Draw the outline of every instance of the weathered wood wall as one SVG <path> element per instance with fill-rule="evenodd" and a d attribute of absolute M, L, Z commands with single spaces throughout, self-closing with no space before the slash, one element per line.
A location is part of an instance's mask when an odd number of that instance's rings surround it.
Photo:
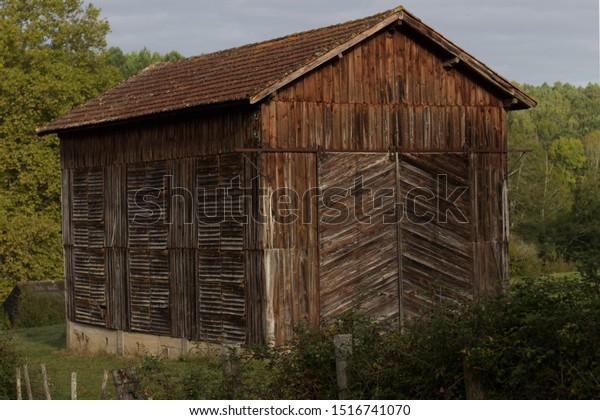
<path fill-rule="evenodd" d="M 262 176 L 262 207 L 266 216 L 263 223 L 259 224 L 260 240 L 258 246 L 264 250 L 264 267 L 266 310 L 266 339 L 277 344 L 282 344 L 292 336 L 292 328 L 300 321 L 319 322 L 317 211 L 318 198 L 316 194 L 316 155 L 312 153 L 267 153 L 261 155 L 258 161 Z"/>
<path fill-rule="evenodd" d="M 374 36 L 275 94 L 261 106 L 261 145 L 275 155 L 279 150 L 300 153 L 313 152 L 316 156 L 317 185 L 323 194 L 319 207 L 319 246 L 318 287 L 320 316 L 326 318 L 336 316 L 360 302 L 363 312 L 376 316 L 409 318 L 419 316 L 438 301 L 469 299 L 500 288 L 508 276 L 506 177 L 506 113 L 502 101 L 491 88 L 476 80 L 459 66 L 455 68 L 444 65 L 448 58 L 410 30 L 400 27 Z M 378 198 L 378 208 L 365 206 L 374 223 L 364 224 L 353 213 L 340 224 L 322 223 L 332 211 L 327 202 L 336 188 L 346 192 L 329 203 L 334 207 L 351 209 L 357 197 L 379 191 L 391 193 Z M 400 218 L 400 209 L 393 210 L 396 200 L 404 206 L 400 223 L 384 224 L 380 220 L 385 213 Z M 283 262 L 265 259 L 268 285 L 270 274 Z M 354 179 L 362 175 L 365 191 L 353 191 Z M 414 192 L 431 191 L 431 196 L 418 197 Z M 422 224 L 423 215 L 430 216 L 432 220 Z M 278 161 L 272 157 L 273 172 Z"/>
<path fill-rule="evenodd" d="M 328 319 L 358 307 L 369 316 L 398 316 L 399 306 L 397 219 L 395 213 L 396 167 L 387 154 L 373 154 L 327 153 L 319 162 L 319 185 L 322 190 L 319 211 L 321 317 Z"/>
<path fill-rule="evenodd" d="M 65 270 L 68 287 L 68 316 L 70 320 L 109 328 L 212 341 L 246 342 L 246 316 L 256 317 L 254 301 L 247 304 L 244 235 L 244 224 L 235 216 L 244 214 L 245 159 L 234 149 L 248 145 L 252 138 L 253 119 L 250 110 L 235 108 L 126 126 L 61 135 L 61 159 L 63 175 L 63 233 L 65 252 Z M 262 303 L 263 286 L 258 285 L 259 293 L 250 297 Z"/>
<path fill-rule="evenodd" d="M 265 146 L 277 148 L 309 148 L 320 146 L 328 150 L 359 151 L 387 150 L 391 146 L 399 146 L 404 151 L 419 150 L 462 151 L 464 147 L 493 147 L 505 151 L 504 135 L 505 112 L 501 100 L 479 83 L 458 69 L 443 67 L 447 57 L 439 55 L 416 36 L 399 31 L 378 34 L 344 53 L 343 57 L 316 70 L 275 94 L 272 99 L 262 105 L 262 128 L 261 141 Z"/>

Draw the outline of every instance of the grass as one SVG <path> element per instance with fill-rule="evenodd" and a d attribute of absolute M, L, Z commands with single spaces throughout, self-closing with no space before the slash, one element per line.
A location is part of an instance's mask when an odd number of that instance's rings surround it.
<path fill-rule="evenodd" d="M 106 353 L 88 354 L 76 354 L 66 350 L 66 330 L 64 324 L 49 326 L 14 330 L 15 339 L 25 355 L 31 380 L 33 399 L 44 399 L 40 365 L 45 363 L 49 382 L 50 393 L 53 399 L 70 399 L 70 384 L 71 372 L 77 372 L 77 385 L 78 399 L 99 399 L 104 369 L 111 371 L 131 364 L 131 360 L 123 359 Z M 114 399 L 114 388 L 111 377 L 109 377 L 109 386 L 107 386 L 107 399 Z M 25 391 L 23 386 L 23 394 L 25 397 Z"/>
<path fill-rule="evenodd" d="M 33 399 L 44 399 L 40 365 L 45 363 L 49 380 L 50 393 L 53 399 L 70 399 L 70 382 L 71 372 L 77 372 L 77 391 L 79 400 L 98 400 L 100 396 L 104 369 L 109 371 L 109 379 L 107 389 L 107 399 L 115 399 L 115 392 L 111 372 L 116 369 L 134 367 L 140 378 L 143 395 L 149 399 L 228 399 L 232 398 L 255 399 L 265 398 L 268 374 L 264 362 L 252 360 L 243 364 L 244 370 L 245 385 L 242 390 L 233 389 L 223 380 L 223 367 L 220 358 L 213 355 L 202 354 L 181 358 L 177 360 L 165 360 L 155 356 L 143 356 L 121 357 L 103 352 L 93 353 L 79 353 L 66 350 L 66 329 L 64 324 L 49 326 L 17 329 L 13 332 L 18 346 L 23 352 L 27 361 L 31 382 Z M 26 399 L 24 384 L 23 395 Z"/>

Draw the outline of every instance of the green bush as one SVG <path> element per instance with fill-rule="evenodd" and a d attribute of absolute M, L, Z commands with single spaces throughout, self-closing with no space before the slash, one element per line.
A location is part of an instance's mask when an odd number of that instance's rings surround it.
<path fill-rule="evenodd" d="M 21 365 L 23 358 L 21 353 L 16 346 L 11 335 L 5 331 L 0 331 L 0 399 L 16 399 L 15 369 Z"/>
<path fill-rule="evenodd" d="M 472 328 L 473 345 L 465 348 L 465 362 L 478 372 L 478 377 L 489 398 L 560 399 L 599 398 L 600 361 L 598 350 L 600 346 L 600 289 L 596 284 L 577 278 L 544 278 L 523 280 L 513 285 L 510 294 L 483 303 L 470 311 L 471 317 L 464 326 Z"/>
<path fill-rule="evenodd" d="M 269 348 L 265 347 L 254 349 L 256 359 L 266 361 L 270 375 L 265 388 L 266 393 L 274 399 L 337 399 L 337 389 L 334 348 L 332 340 L 334 329 L 327 326 L 316 326 L 300 322 L 295 328 L 295 336 L 288 346 L 280 348 Z"/>
<path fill-rule="evenodd" d="M 528 243 L 517 237 L 513 237 L 509 243 L 510 267 L 511 274 L 513 277 L 541 275 L 544 270 L 544 265 L 538 254 L 538 249 L 534 244 Z"/>
<path fill-rule="evenodd" d="M 600 398 L 600 362 L 598 350 L 600 346 L 600 291 L 598 285 L 576 277 L 566 278 L 524 278 L 513 285 L 507 294 L 490 298 L 478 303 L 437 307 L 425 318 L 406 323 L 401 334 L 399 326 L 390 322 L 370 320 L 354 313 L 350 313 L 330 324 L 317 327 L 302 326 L 296 330 L 296 337 L 289 348 L 268 350 L 263 356 L 268 362 L 272 373 L 270 394 L 275 398 L 336 398 L 335 359 L 332 341 L 336 333 L 353 333 L 353 348 L 350 397 L 358 399 L 466 399 L 467 375 L 470 389 L 477 389 L 480 397 L 497 399 L 555 399 Z"/>
<path fill-rule="evenodd" d="M 140 380 L 140 398 L 159 400 L 169 399 L 194 400 L 207 399 L 215 400 L 224 399 L 267 399 L 271 398 L 268 391 L 272 376 L 267 369 L 264 361 L 256 360 L 251 352 L 241 351 L 232 353 L 231 359 L 237 373 L 233 376 L 225 376 L 222 358 L 213 353 L 205 354 L 198 354 L 182 358 L 177 361 L 168 361 L 156 356 L 145 356 L 135 365 L 134 370 Z"/>
<path fill-rule="evenodd" d="M 353 334 L 353 346 L 349 396 L 353 399 L 465 399 L 467 386 L 471 391 L 470 396 L 493 399 L 600 399 L 600 285 L 577 276 L 566 277 L 522 278 L 514 282 L 508 292 L 476 303 L 448 304 L 436 307 L 425 317 L 408 322 L 401 328 L 396 322 L 369 319 L 354 311 L 321 326 L 301 324 L 296 327 L 294 339 L 286 347 L 243 349 L 232 356 L 237 374 L 232 378 L 224 375 L 221 357 L 207 355 L 184 358 L 175 365 L 156 357 L 146 357 L 136 366 L 146 398 L 158 399 L 337 399 L 337 388 L 333 340 L 334 334 Z"/>
<path fill-rule="evenodd" d="M 15 328 L 28 328 L 53 325 L 59 324 L 65 322 L 65 299 L 63 293 L 51 292 L 37 292 L 26 290 L 20 293 L 15 320 Z"/>

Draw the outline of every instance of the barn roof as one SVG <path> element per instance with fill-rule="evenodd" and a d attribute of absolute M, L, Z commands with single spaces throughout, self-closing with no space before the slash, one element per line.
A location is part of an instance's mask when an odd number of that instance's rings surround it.
<path fill-rule="evenodd" d="M 428 39 L 446 52 L 451 59 L 452 64 L 460 63 L 477 76 L 483 79 L 504 96 L 509 109 L 529 108 L 536 105 L 535 101 L 505 79 L 426 25 L 403 8 L 399 7 L 373 16 L 336 25 L 294 34 L 271 40 L 197 56 L 176 62 L 153 65 L 37 130 L 40 135 L 149 117 L 166 113 L 209 106 L 243 103 L 251 104 L 256 103 L 315 68 L 332 59 L 372 35 L 394 24 L 406 25 Z"/>

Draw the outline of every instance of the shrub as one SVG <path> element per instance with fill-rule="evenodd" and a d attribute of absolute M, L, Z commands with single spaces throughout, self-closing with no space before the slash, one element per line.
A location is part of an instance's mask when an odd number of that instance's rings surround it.
<path fill-rule="evenodd" d="M 339 333 L 352 333 L 353 347 L 349 395 L 352 399 L 462 399 L 467 397 L 467 384 L 472 396 L 493 399 L 600 399 L 600 361 L 597 356 L 600 345 L 600 285 L 577 276 L 561 278 L 545 277 L 540 278 L 524 277 L 513 283 L 506 294 L 489 297 L 477 303 L 449 304 L 437 306 L 424 318 L 406 322 L 401 328 L 396 322 L 370 319 L 355 312 L 351 312 L 331 322 L 317 326 L 301 324 L 295 328 L 295 337 L 286 348 L 260 347 L 234 354 L 237 375 L 234 379 L 225 377 L 220 357 L 198 356 L 183 359 L 175 370 L 160 358 L 146 357 L 137 367 L 146 396 L 152 398 L 205 399 L 337 399 L 337 390 L 333 336 Z"/>
<path fill-rule="evenodd" d="M 144 356 L 135 367 L 135 371 L 140 381 L 140 388 L 144 399 L 209 399 L 213 400 L 222 399 L 253 399 L 270 398 L 267 388 L 270 381 L 270 373 L 264 368 L 265 362 L 254 360 L 250 352 L 233 352 L 231 356 L 232 363 L 236 368 L 236 375 L 232 377 L 224 375 L 223 362 L 221 358 L 212 353 L 195 355 L 183 358 L 177 361 L 168 361 L 156 356 Z"/>
<path fill-rule="evenodd" d="M 600 363 L 597 358 L 600 345 L 600 289 L 597 285 L 576 277 L 556 279 L 548 278 L 523 280 L 513 285 L 510 294 L 487 301 L 473 309 L 467 326 L 472 327 L 474 344 L 465 349 L 466 362 L 478 372 L 478 377 L 489 398 L 558 399 L 600 398 L 598 383 L 600 376 Z"/>
<path fill-rule="evenodd" d="M 0 330 L 0 399 L 16 399 L 15 369 L 22 364 L 22 354 L 15 345 L 12 337 L 6 332 Z"/>
<path fill-rule="evenodd" d="M 334 329 L 327 326 L 316 326 L 300 322 L 294 329 L 295 333 L 294 338 L 287 347 L 277 348 L 271 348 L 263 347 L 254 349 L 254 358 L 267 362 L 267 367 L 270 374 L 268 383 L 265 387 L 265 393 L 274 399 L 337 399 L 337 389 L 334 348 L 332 340 Z"/>
<path fill-rule="evenodd" d="M 265 356 L 274 375 L 271 392 L 274 398 L 336 398 L 335 358 L 332 342 L 335 333 L 353 333 L 353 347 L 350 398 L 359 399 L 461 399 L 466 397 L 466 385 L 480 392 L 480 397 L 506 399 L 553 399 L 600 398 L 600 363 L 597 350 L 600 346 L 600 291 L 598 285 L 578 277 L 562 278 L 525 278 L 514 284 L 508 293 L 471 304 L 438 306 L 426 318 L 408 322 L 401 333 L 398 325 L 390 322 L 369 319 L 352 312 L 330 324 L 318 327 L 302 326 L 296 330 L 296 337 L 289 348 L 268 350 Z"/>
<path fill-rule="evenodd" d="M 538 254 L 538 249 L 534 244 L 528 243 L 517 237 L 513 237 L 509 243 L 510 267 L 511 275 L 515 277 L 541 275 L 544 270 L 544 265 Z"/>
<path fill-rule="evenodd" d="M 53 325 L 59 324 L 65 322 L 65 299 L 63 293 L 51 292 L 40 292 L 25 290 L 20 293 L 16 314 L 14 328 L 28 328 Z"/>

